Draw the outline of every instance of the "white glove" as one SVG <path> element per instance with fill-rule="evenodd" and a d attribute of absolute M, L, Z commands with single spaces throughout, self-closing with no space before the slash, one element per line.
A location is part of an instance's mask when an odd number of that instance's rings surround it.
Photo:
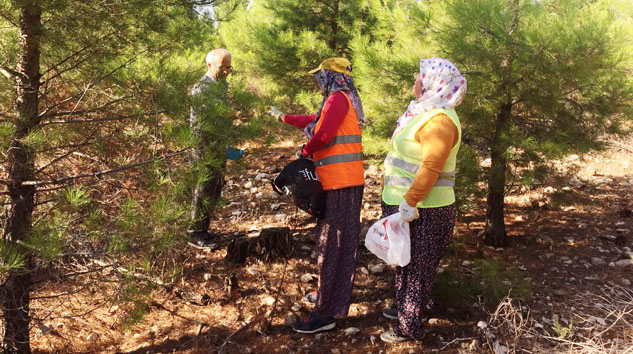
<path fill-rule="evenodd" d="M 274 106 L 273 106 L 266 112 L 276 118 L 278 121 L 283 122 L 283 119 L 284 113 Z"/>
<path fill-rule="evenodd" d="M 410 222 L 418 218 L 419 217 L 419 213 L 418 212 L 417 207 L 413 206 L 413 207 L 408 204 L 406 200 L 403 200 L 399 207 L 399 211 L 401 216 L 401 219 L 406 222 Z"/>

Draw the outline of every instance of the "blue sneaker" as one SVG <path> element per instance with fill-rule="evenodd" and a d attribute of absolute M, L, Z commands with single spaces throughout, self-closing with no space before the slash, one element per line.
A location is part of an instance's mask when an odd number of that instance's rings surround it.
<path fill-rule="evenodd" d="M 336 325 L 334 317 L 330 316 L 323 317 L 318 315 L 314 313 L 312 313 L 301 322 L 297 322 L 293 327 L 293 330 L 299 333 L 303 333 L 310 334 L 333 329 Z"/>

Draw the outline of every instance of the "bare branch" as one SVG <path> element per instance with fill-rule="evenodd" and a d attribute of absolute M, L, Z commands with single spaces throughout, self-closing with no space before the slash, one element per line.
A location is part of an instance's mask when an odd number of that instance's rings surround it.
<path fill-rule="evenodd" d="M 81 95 L 77 94 L 68 97 L 56 103 L 51 106 L 46 108 L 41 115 L 43 115 L 57 107 L 58 107 L 72 100 L 78 96 L 81 96 L 85 94 L 85 92 L 90 88 L 86 88 L 82 93 Z"/>
<path fill-rule="evenodd" d="M 55 146 L 51 147 L 42 150 L 36 151 L 39 153 L 47 152 L 50 151 L 54 150 L 65 149 L 69 148 L 73 149 L 77 147 L 81 147 L 90 145 L 93 143 L 82 143 L 80 144 L 72 144 Z"/>
<path fill-rule="evenodd" d="M 124 96 L 108 102 L 98 107 L 83 110 L 75 111 L 50 112 L 50 108 L 46 110 L 38 116 L 42 118 L 55 117 L 65 116 L 80 115 L 98 112 L 103 110 L 107 107 L 125 100 L 133 96 Z"/>
<path fill-rule="evenodd" d="M 109 72 L 102 76 L 97 78 L 86 86 L 83 91 L 67 98 L 60 103 L 55 104 L 47 109 L 49 111 L 56 107 L 77 97 L 84 97 L 85 93 L 95 86 L 100 82 L 106 78 L 112 75 L 116 72 L 125 67 L 134 61 L 138 57 L 148 51 L 147 49 L 138 53 L 134 56 L 120 65 L 113 69 Z M 48 79 L 49 82 L 51 79 Z"/>
<path fill-rule="evenodd" d="M 72 65 L 57 72 L 52 76 L 42 81 L 43 85 L 49 82 L 65 73 L 78 67 L 82 64 L 87 61 L 91 58 L 91 54 L 89 54 L 82 58 Z"/>
<path fill-rule="evenodd" d="M 58 67 L 62 65 L 74 57 L 80 54 L 89 48 L 90 47 L 86 46 L 71 54 L 46 70 L 42 75 L 43 76 L 54 70 Z"/>
<path fill-rule="evenodd" d="M 15 71 L 8 67 L 4 66 L 0 68 L 0 73 L 1 73 L 6 77 L 11 80 L 17 77 L 21 78 L 24 81 L 28 81 L 28 77 L 22 73 L 18 72 Z"/>
<path fill-rule="evenodd" d="M 92 123 L 112 121 L 116 121 L 128 119 L 141 117 L 156 114 L 164 113 L 167 111 L 156 111 L 154 112 L 149 112 L 137 114 L 121 116 L 107 117 L 103 118 L 85 119 L 79 119 L 59 120 L 43 122 L 41 124 L 42 126 L 54 124 L 60 124 L 83 123 Z"/>
<path fill-rule="evenodd" d="M 93 129 L 93 131 L 80 143 L 77 147 L 70 150 L 66 153 L 54 159 L 45 165 L 41 167 L 35 171 L 35 175 L 41 172 L 47 168 L 51 166 L 57 162 L 65 158 L 70 155 L 76 151 L 82 146 L 86 144 L 89 140 L 93 138 L 97 131 L 97 129 Z"/>
<path fill-rule="evenodd" d="M 136 163 L 126 165 L 106 170 L 90 173 L 79 174 L 74 176 L 70 176 L 64 177 L 59 178 L 48 181 L 26 181 L 22 182 L 22 186 L 36 186 L 62 184 L 78 179 L 87 178 L 98 178 L 105 175 L 122 171 L 127 170 L 159 161 L 164 160 L 171 157 L 182 154 L 188 151 L 190 149 L 185 149 L 176 152 L 164 155 L 160 157 Z"/>
<path fill-rule="evenodd" d="M 5 121 L 9 121 L 15 118 L 5 113 L 1 112 L 0 113 L 0 117 L 4 118 Z"/>

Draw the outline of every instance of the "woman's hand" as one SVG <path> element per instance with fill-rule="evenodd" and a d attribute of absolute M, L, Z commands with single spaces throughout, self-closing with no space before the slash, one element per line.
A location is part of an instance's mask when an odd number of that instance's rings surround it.
<path fill-rule="evenodd" d="M 276 121 L 283 122 L 283 119 L 284 113 L 274 106 L 272 106 L 266 113 L 270 114 L 271 115 L 277 119 L 278 120 Z"/>
<path fill-rule="evenodd" d="M 399 211 L 401 216 L 401 219 L 406 222 L 410 222 L 418 218 L 419 217 L 419 213 L 418 212 L 417 207 L 413 206 L 413 207 L 408 204 L 406 200 L 403 200 L 400 205 L 399 207 Z"/>

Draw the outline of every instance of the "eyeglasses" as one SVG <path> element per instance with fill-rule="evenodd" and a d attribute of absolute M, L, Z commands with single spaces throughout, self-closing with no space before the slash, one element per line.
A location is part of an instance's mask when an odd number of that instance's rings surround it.
<path fill-rule="evenodd" d="M 225 70 L 232 71 L 234 70 L 233 66 L 220 66 L 220 70 Z"/>

